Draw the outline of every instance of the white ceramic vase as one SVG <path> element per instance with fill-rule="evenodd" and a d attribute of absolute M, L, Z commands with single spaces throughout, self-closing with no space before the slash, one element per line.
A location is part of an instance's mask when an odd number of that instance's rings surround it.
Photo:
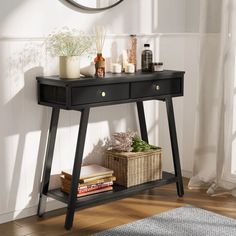
<path fill-rule="evenodd" d="M 76 79 L 80 78 L 80 57 L 78 56 L 60 56 L 59 59 L 59 75 L 61 79 Z"/>

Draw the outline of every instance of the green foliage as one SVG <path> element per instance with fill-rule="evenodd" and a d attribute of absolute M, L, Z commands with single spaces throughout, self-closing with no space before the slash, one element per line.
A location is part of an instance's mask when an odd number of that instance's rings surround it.
<path fill-rule="evenodd" d="M 144 141 L 140 138 L 136 136 L 134 139 L 133 137 L 132 152 L 143 152 L 151 150 L 155 150 L 160 149 L 160 148 L 153 145 L 151 145 Z"/>

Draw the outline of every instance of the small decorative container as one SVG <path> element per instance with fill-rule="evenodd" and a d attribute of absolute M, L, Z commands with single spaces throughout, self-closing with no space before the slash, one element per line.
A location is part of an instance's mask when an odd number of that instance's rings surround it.
<path fill-rule="evenodd" d="M 162 152 L 161 148 L 156 150 L 152 150 L 144 152 L 119 152 L 112 150 L 106 151 L 106 155 L 105 162 L 106 167 L 113 170 L 116 178 L 116 183 L 125 187 L 129 187 L 141 184 L 146 182 L 153 181 L 157 180 L 162 178 L 162 165 L 161 160 L 162 156 Z"/>
<path fill-rule="evenodd" d="M 111 67 L 112 71 L 112 73 L 117 74 L 122 72 L 122 68 L 120 64 L 117 63 L 113 63 Z"/>
<path fill-rule="evenodd" d="M 59 59 L 59 77 L 62 79 L 79 79 L 80 77 L 80 57 L 78 56 L 60 56 Z"/>
<path fill-rule="evenodd" d="M 164 69 L 163 63 L 161 62 L 155 63 L 157 62 L 153 63 L 153 70 L 154 72 L 163 71 Z"/>
<path fill-rule="evenodd" d="M 125 69 L 125 73 L 129 73 L 130 74 L 135 73 L 135 65 L 131 63 L 127 63 L 129 64 L 126 64 Z"/>
<path fill-rule="evenodd" d="M 105 59 L 102 55 L 102 53 L 97 53 L 97 57 L 94 59 L 95 67 L 95 76 L 101 78 L 105 77 Z"/>

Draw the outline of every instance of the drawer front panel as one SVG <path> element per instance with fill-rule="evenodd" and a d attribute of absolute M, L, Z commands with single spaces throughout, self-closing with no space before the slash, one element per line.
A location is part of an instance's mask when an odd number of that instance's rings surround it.
<path fill-rule="evenodd" d="M 88 104 L 95 103 L 112 101 L 128 99 L 129 97 L 129 85 L 128 83 L 126 84 L 119 84 L 105 85 L 82 87 L 78 87 L 72 88 L 71 100 L 72 106 L 84 104 Z"/>
<path fill-rule="evenodd" d="M 153 97 L 163 95 L 167 95 L 182 94 L 183 90 L 182 82 L 182 78 L 179 78 L 175 79 L 171 79 L 155 80 L 151 81 L 135 82 L 131 84 L 131 98 L 132 98 Z"/>

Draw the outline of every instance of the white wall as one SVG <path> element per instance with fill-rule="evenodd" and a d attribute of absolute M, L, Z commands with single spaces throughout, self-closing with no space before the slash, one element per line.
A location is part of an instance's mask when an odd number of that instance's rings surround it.
<path fill-rule="evenodd" d="M 184 172 L 190 174 L 192 170 L 192 156 L 195 93 L 198 76 L 199 40 L 198 30 L 199 22 L 200 0 L 126 0 L 121 4 L 113 9 L 99 13 L 88 13 L 76 10 L 67 6 L 63 1 L 53 0 L 14 0 L 1 2 L 0 23 L 0 116 L 0 183 L 1 187 L 0 198 L 0 222 L 8 221 L 17 218 L 35 214 L 38 200 L 38 194 L 50 115 L 51 109 L 37 105 L 35 76 L 45 74 L 57 74 L 58 69 L 57 60 L 49 57 L 42 46 L 43 39 L 53 28 L 64 26 L 77 27 L 86 31 L 91 31 L 95 24 L 104 25 L 109 30 L 104 52 L 107 57 L 111 57 L 111 51 L 112 45 L 117 44 L 117 53 L 119 54 L 127 47 L 128 39 L 128 34 L 138 34 L 139 46 L 139 52 L 144 42 L 150 42 L 153 47 L 155 59 L 164 62 L 166 68 L 173 69 L 186 70 L 185 83 L 185 98 L 178 98 L 174 101 L 181 159 Z M 101 153 L 103 140 L 115 131 L 138 130 L 135 106 L 131 104 L 96 108 L 92 109 L 90 117 L 84 155 L 86 163 L 96 162 L 101 163 L 102 159 Z M 62 111 L 59 123 L 59 128 L 55 151 L 52 174 L 58 174 L 63 168 L 71 168 L 74 153 L 80 115 L 78 112 L 70 112 Z M 163 162 L 165 170 L 173 170 L 172 163 L 170 145 L 166 116 L 166 111 L 163 103 L 146 102 L 145 106 L 149 133 L 151 142 L 164 148 Z M 55 208 L 60 205 L 52 200 L 48 207 Z M 81 64 L 85 64 L 85 58 Z"/>
<path fill-rule="evenodd" d="M 72 27 L 78 27 L 84 30 L 91 30 L 95 23 L 105 25 L 110 33 L 125 33 L 129 34 L 134 33 L 142 33 L 165 32 L 169 33 L 178 32 L 176 33 L 194 32 L 198 31 L 199 0 L 144 0 L 126 0 L 122 3 L 114 8 L 114 9 L 94 14 L 89 14 L 82 11 L 77 11 L 73 8 L 66 7 L 67 4 L 62 0 L 43 0 L 39 1 L 33 0 L 12 0 L 12 1 L 1 2 L 0 29 L 0 36 L 4 37 L 13 36 L 22 37 L 45 36 L 55 27 L 64 25 L 68 25 Z M 189 15 L 188 12 L 194 12 L 196 16 Z"/>

